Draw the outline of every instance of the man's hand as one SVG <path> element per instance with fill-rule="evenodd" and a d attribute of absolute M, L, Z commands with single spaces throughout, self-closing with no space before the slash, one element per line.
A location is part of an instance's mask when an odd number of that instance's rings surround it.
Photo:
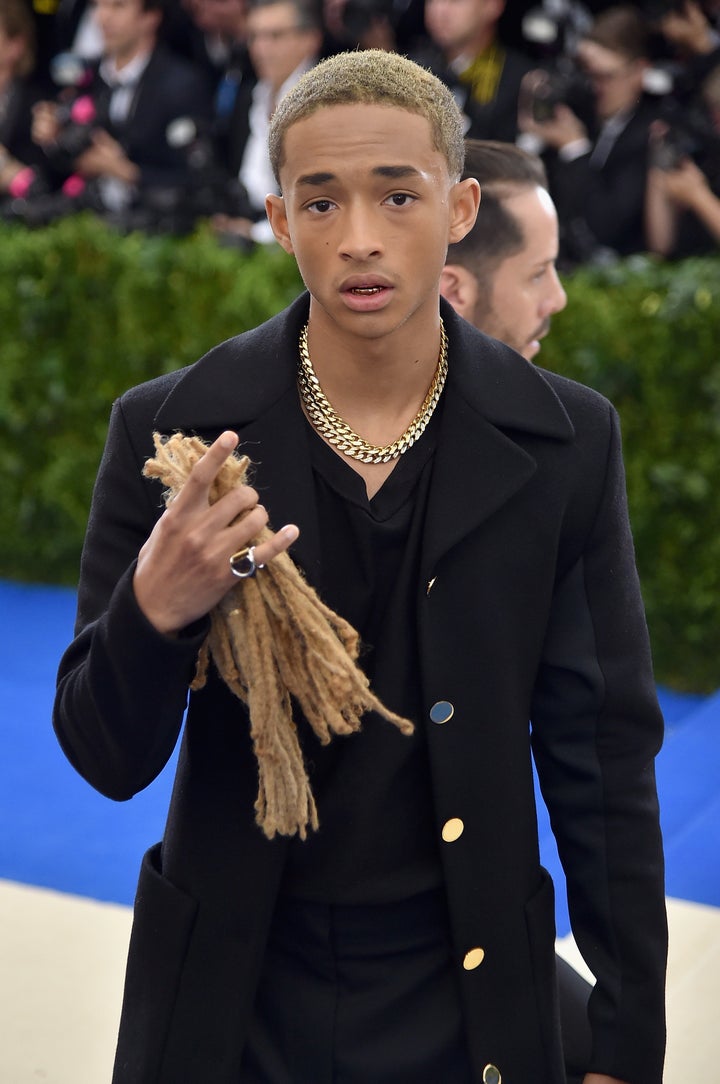
<path fill-rule="evenodd" d="M 221 467 L 237 446 L 237 434 L 224 432 L 193 467 L 180 493 L 169 505 L 140 551 L 133 583 L 138 606 L 157 630 L 165 634 L 173 634 L 209 612 L 237 581 L 230 568 L 230 556 L 249 545 L 267 523 L 268 513 L 258 502 L 258 493 L 249 486 L 236 487 L 211 505 L 209 499 L 211 485 Z M 256 565 L 266 564 L 292 544 L 299 535 L 298 527 L 289 524 L 255 549 Z"/>
<path fill-rule="evenodd" d="M 523 77 L 518 108 L 518 126 L 522 132 L 531 134 L 541 139 L 549 146 L 557 149 L 587 138 L 587 130 L 585 126 L 570 108 L 562 102 L 555 105 L 552 116 L 546 120 L 540 121 L 536 120 L 533 114 L 533 103 L 537 96 L 541 101 L 548 82 L 548 73 L 541 69 L 537 69 L 529 72 Z"/>
<path fill-rule="evenodd" d="M 679 48 L 698 55 L 706 55 L 713 51 L 715 44 L 711 26 L 701 6 L 693 0 L 685 0 L 684 6 L 678 8 L 674 7 L 660 18 L 658 25 L 664 37 L 671 43 Z"/>
<path fill-rule="evenodd" d="M 32 124 L 31 133 L 33 141 L 41 147 L 51 146 L 57 139 L 60 129 L 57 107 L 55 103 L 47 101 L 39 101 L 32 107 Z"/>
<path fill-rule="evenodd" d="M 706 176 L 691 159 L 685 158 L 676 169 L 661 172 L 660 184 L 667 197 L 677 204 L 684 207 L 693 208 L 709 189 L 709 184 Z"/>
<path fill-rule="evenodd" d="M 93 132 L 91 146 L 74 161 L 74 169 L 85 178 L 102 177 L 113 177 L 129 184 L 135 184 L 139 180 L 140 172 L 138 168 L 128 157 L 120 144 L 101 128 Z"/>

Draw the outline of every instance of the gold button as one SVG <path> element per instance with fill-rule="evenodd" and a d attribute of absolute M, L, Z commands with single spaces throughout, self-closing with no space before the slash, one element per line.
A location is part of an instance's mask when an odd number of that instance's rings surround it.
<path fill-rule="evenodd" d="M 445 701 L 438 701 L 431 708 L 429 714 L 431 720 L 435 723 L 442 724 L 450 720 L 454 713 L 454 707 L 452 703 Z"/>
<path fill-rule="evenodd" d="M 482 1080 L 483 1084 L 502 1084 L 502 1077 L 498 1068 L 494 1064 L 489 1064 L 484 1067 L 483 1071 Z"/>
<path fill-rule="evenodd" d="M 428 581 L 425 594 L 429 596 L 430 592 L 434 585 L 437 577 L 433 577 Z"/>
<path fill-rule="evenodd" d="M 442 833 L 442 839 L 446 842 L 454 842 L 461 836 L 464 830 L 464 822 L 459 818 L 451 818 L 443 824 Z"/>
<path fill-rule="evenodd" d="M 483 961 L 486 953 L 482 947 L 475 947 L 467 952 L 463 960 L 463 966 L 465 970 L 475 970 Z"/>

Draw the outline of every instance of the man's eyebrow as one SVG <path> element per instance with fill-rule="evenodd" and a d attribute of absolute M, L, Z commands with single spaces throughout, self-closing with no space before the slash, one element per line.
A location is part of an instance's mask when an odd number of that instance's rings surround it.
<path fill-rule="evenodd" d="M 420 178 L 421 174 L 416 167 L 409 165 L 387 165 L 374 167 L 371 174 L 384 178 L 399 179 L 411 176 Z M 337 180 L 337 176 L 331 172 L 323 171 L 301 175 L 296 182 L 298 186 L 316 187 L 324 185 Z"/>
<path fill-rule="evenodd" d="M 373 169 L 373 174 L 381 177 L 398 179 L 410 176 L 420 177 L 422 174 L 417 168 L 410 165 L 389 165 L 387 166 L 379 166 Z"/>
<path fill-rule="evenodd" d="M 297 183 L 300 186 L 320 186 L 326 184 L 331 181 L 336 179 L 335 175 L 329 172 L 320 171 L 315 173 L 302 175 L 298 178 Z"/>

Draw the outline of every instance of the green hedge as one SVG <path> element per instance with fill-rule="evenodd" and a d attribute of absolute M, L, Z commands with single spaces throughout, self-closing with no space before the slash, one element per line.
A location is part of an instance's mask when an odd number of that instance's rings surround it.
<path fill-rule="evenodd" d="M 0 578 L 74 584 L 92 484 L 104 440 L 110 403 L 126 387 L 190 362 L 220 340 L 259 323 L 286 305 L 302 286 L 293 261 L 278 250 L 258 249 L 249 254 L 219 247 L 211 236 L 201 233 L 185 239 L 117 235 L 92 218 L 77 217 L 38 232 L 0 224 L 0 473 L 4 491 L 0 509 Z M 720 463 L 720 260 L 704 260 L 671 267 L 629 261 L 604 271 L 581 271 L 566 283 L 570 301 L 544 345 L 541 363 L 600 389 L 616 403 L 622 417 L 632 520 L 659 679 L 677 688 L 704 691 L 720 687 L 720 507 L 716 487 Z"/>
<path fill-rule="evenodd" d="M 657 673 L 660 680 L 681 690 L 710 691 L 720 686 L 720 363 L 720 258 L 665 265 L 638 258 L 606 269 L 580 271 L 567 283 L 568 307 L 556 320 L 542 351 L 542 364 L 600 390 L 614 402 L 621 416 L 631 518 Z"/>

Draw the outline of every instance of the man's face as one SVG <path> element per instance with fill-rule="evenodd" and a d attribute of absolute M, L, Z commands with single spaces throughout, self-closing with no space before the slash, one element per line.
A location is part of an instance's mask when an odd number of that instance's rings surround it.
<path fill-rule="evenodd" d="M 158 11 L 144 11 L 141 0 L 94 0 L 96 19 L 103 41 L 104 54 L 120 62 L 125 62 L 144 49 L 151 47 L 158 29 L 160 18 Z"/>
<path fill-rule="evenodd" d="M 648 64 L 643 60 L 633 59 L 592 42 L 581 42 L 578 48 L 578 56 L 591 84 L 595 100 L 595 107 L 598 117 L 604 120 L 623 110 L 631 109 L 636 103 L 642 92 L 644 75 Z"/>
<path fill-rule="evenodd" d="M 427 32 L 438 47 L 442 49 L 450 59 L 476 48 L 478 39 L 490 28 L 495 25 L 503 9 L 502 0 L 426 0 L 424 17 Z"/>
<path fill-rule="evenodd" d="M 452 183 L 444 155 L 435 148 L 428 119 L 395 106 L 353 104 L 325 107 L 292 125 L 285 134 L 283 164 L 279 173 L 283 197 L 268 196 L 268 214 L 276 236 L 285 250 L 294 254 L 311 298 L 311 318 L 333 334 L 379 338 L 412 321 L 417 328 L 437 317 L 439 279 L 449 243 L 464 236 L 473 223 L 477 205 L 475 182 Z"/>
<path fill-rule="evenodd" d="M 558 229 L 557 216 L 551 198 L 544 189 L 537 187 L 521 191 L 505 201 L 506 210 L 516 219 L 525 238 L 525 245 L 520 251 L 506 258 L 496 269 L 489 284 L 477 282 L 477 295 L 470 321 L 481 330 L 511 346 L 530 361 L 540 352 L 540 340 L 549 332 L 551 316 L 565 308 L 567 298 L 558 278 L 555 267 L 558 250 Z"/>
<path fill-rule="evenodd" d="M 298 28 L 297 14 L 292 4 L 282 2 L 248 11 L 246 27 L 246 39 L 251 60 L 258 78 L 269 81 L 274 89 L 278 90 L 300 64 L 316 54 L 320 46 L 319 33 Z"/>

